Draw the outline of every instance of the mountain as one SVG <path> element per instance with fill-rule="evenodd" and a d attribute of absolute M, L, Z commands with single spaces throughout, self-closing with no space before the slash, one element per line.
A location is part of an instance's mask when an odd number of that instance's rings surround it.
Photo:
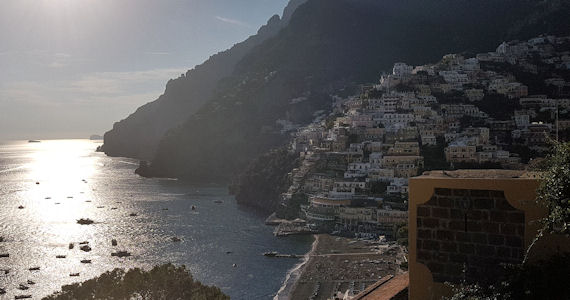
<path fill-rule="evenodd" d="M 295 9 L 307 0 L 291 0 L 284 10 L 281 19 L 277 14 L 270 18 L 266 25 L 262 26 L 257 33 L 246 40 L 235 45 L 230 49 L 211 56 L 207 61 L 175 79 L 171 80 L 167 83 L 165 92 L 156 100 L 142 106 L 135 112 L 123 120 L 114 124 L 113 129 L 106 133 L 104 137 L 104 144 L 99 150 L 111 156 L 123 156 L 148 160 L 153 157 L 159 141 L 168 130 L 180 124 L 212 97 L 215 88 L 220 80 L 230 75 L 239 61 L 256 46 L 278 33 L 280 29 L 287 25 Z"/>
<path fill-rule="evenodd" d="M 414 64 L 423 64 L 436 61 L 444 54 L 465 52 L 474 53 L 488 51 L 504 40 L 524 39 L 544 33 L 568 34 L 570 26 L 568 1 L 488 0 L 309 0 L 294 11 L 288 24 L 275 35 L 254 47 L 235 64 L 233 72 L 218 82 L 209 99 L 181 125 L 168 131 L 162 139 L 150 166 L 144 173 L 149 176 L 181 177 L 191 180 L 228 180 L 254 158 L 272 148 L 287 142 L 288 133 L 284 132 L 284 124 L 305 124 L 314 119 L 316 112 L 329 110 L 331 102 L 331 94 L 363 83 L 376 81 L 381 71 L 389 69 L 395 61 L 404 61 Z"/>

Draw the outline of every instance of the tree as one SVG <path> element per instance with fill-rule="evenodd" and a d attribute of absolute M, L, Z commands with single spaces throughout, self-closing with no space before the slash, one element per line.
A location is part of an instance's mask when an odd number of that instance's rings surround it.
<path fill-rule="evenodd" d="M 96 299 L 114 299 L 118 300 L 139 299 L 149 300 L 168 299 L 219 300 L 231 299 L 227 295 L 223 294 L 219 288 L 206 286 L 193 279 L 184 266 L 178 267 L 171 264 L 164 265 L 156 266 L 151 271 L 146 271 L 136 268 L 127 271 L 118 268 L 104 273 L 98 277 L 79 283 L 63 286 L 61 290 L 43 299 L 48 300 Z"/>

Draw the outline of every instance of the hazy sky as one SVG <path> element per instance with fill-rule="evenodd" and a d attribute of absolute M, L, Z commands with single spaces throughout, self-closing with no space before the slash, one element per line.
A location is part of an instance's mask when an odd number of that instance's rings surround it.
<path fill-rule="evenodd" d="M 163 92 L 166 82 L 207 59 L 211 55 L 225 49 L 255 33 L 274 14 L 281 14 L 288 0 L 0 0 L 0 139 L 37 139 L 79 137 L 87 137 L 91 134 L 101 134 L 111 128 L 114 122 L 124 118 L 139 106 L 155 99 Z"/>

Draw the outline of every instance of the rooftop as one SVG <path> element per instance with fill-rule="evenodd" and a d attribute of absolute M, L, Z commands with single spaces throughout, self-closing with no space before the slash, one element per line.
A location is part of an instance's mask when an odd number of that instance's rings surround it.
<path fill-rule="evenodd" d="M 535 172 L 531 172 L 524 170 L 514 170 L 492 169 L 478 169 L 474 170 L 466 170 L 444 171 L 427 171 L 417 178 L 459 178 L 474 179 L 478 178 L 493 179 L 526 178 L 536 178 L 538 174 Z"/>

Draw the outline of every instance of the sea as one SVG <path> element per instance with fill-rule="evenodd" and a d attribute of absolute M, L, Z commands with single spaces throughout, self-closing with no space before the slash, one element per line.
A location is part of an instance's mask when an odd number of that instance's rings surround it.
<path fill-rule="evenodd" d="M 13 299 L 18 295 L 32 295 L 33 299 L 40 299 L 61 289 L 62 285 L 88 280 L 115 268 L 139 268 L 149 269 L 156 265 L 167 263 L 186 266 L 193 276 L 204 284 L 217 286 L 233 299 L 273 299 L 293 270 L 297 270 L 302 259 L 264 257 L 266 250 L 289 254 L 306 254 L 311 248 L 313 238 L 309 236 L 278 238 L 272 235 L 273 228 L 264 224 L 265 216 L 238 205 L 225 185 L 194 185 L 171 179 L 148 179 L 133 174 L 139 162 L 133 159 L 108 157 L 95 151 L 100 142 L 88 140 L 48 140 L 39 142 L 17 141 L 0 142 L 0 237 L 5 238 L 0 244 L 0 255 L 9 253 L 9 257 L 0 257 L 0 285 L 6 292 L 0 299 Z M 110 255 L 117 251 L 129 251 L 131 256 L 122 258 Z M 80 218 L 88 218 L 96 222 L 90 225 L 77 224 Z M 80 250 L 81 242 L 87 242 L 92 251 L 87 252 Z M 112 245 L 112 239 L 117 240 L 117 246 Z M 179 242 L 173 241 L 173 237 L 181 238 Z"/>

